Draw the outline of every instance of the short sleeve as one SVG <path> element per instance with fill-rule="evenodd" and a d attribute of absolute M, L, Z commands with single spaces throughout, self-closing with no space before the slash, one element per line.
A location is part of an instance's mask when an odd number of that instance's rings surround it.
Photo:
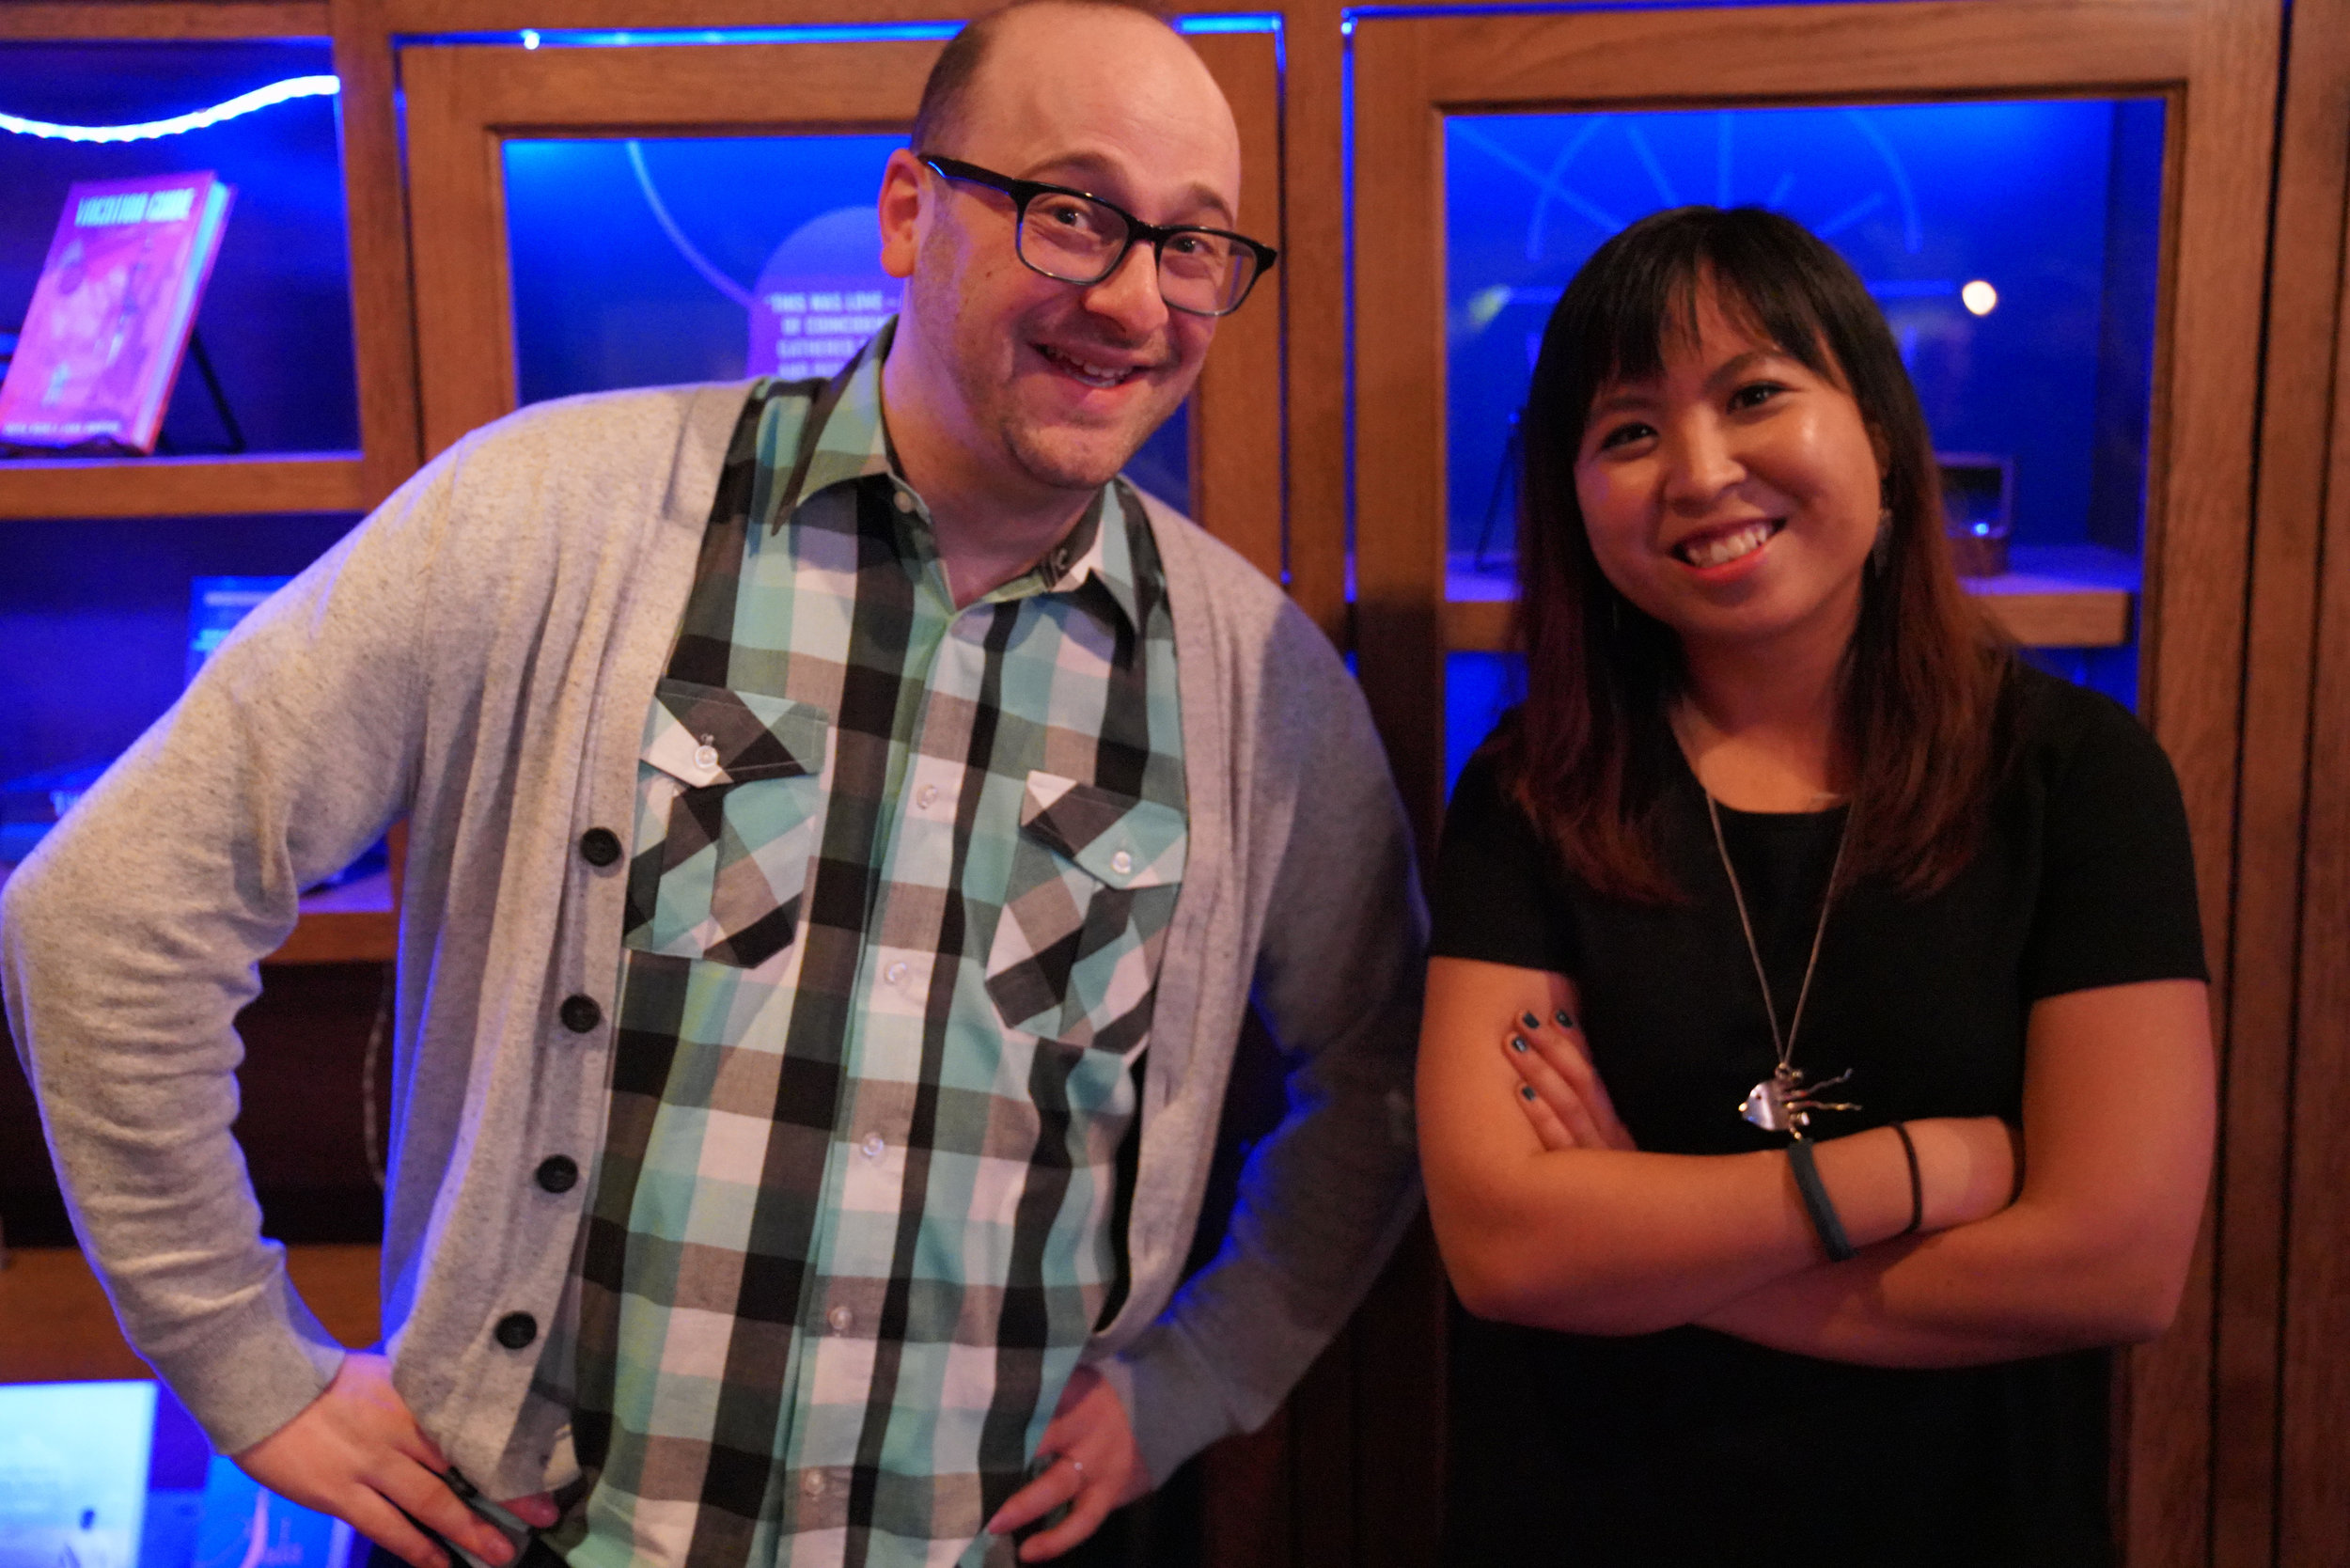
<path fill-rule="evenodd" d="M 2181 791 L 2167 755 L 2132 715 L 2106 698 L 2074 689 L 2064 695 L 2076 707 L 2073 745 L 2051 781 L 2046 808 L 2043 883 L 2023 967 L 2024 992 L 2029 1000 L 2092 988 L 2166 979 L 2207 980 L 2192 849 Z"/>
<path fill-rule="evenodd" d="M 1449 808 L 1432 889 L 1432 954 L 1568 974 L 1574 973 L 1577 953 L 1566 894 L 1554 872 L 1558 858 L 1519 806 L 1506 794 L 1490 754 L 1480 751 L 1465 768 Z"/>

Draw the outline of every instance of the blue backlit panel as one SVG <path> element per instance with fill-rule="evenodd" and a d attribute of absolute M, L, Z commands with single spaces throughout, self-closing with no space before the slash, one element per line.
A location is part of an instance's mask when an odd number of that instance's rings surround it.
<path fill-rule="evenodd" d="M 525 403 L 573 393 L 768 373 L 827 374 L 896 306 L 900 285 L 880 272 L 874 203 L 884 162 L 903 138 L 880 135 L 509 141 L 505 164 L 518 389 Z M 821 347 L 816 354 L 779 353 L 786 330 Z"/>
<path fill-rule="evenodd" d="M 1790 213 L 1836 245 L 1871 287 L 1899 339 L 1939 447 L 2011 465 L 2015 541 L 2026 546 L 2099 544 L 2135 556 L 2139 542 L 2154 321 L 2164 108 L 2158 100 L 2124 100 L 1600 114 L 1460 116 L 1449 120 L 1447 144 L 1449 527 L 1457 563 L 1506 574 L 1514 501 L 1505 460 L 1543 327 L 1565 282 L 1603 241 L 1637 217 L 1671 206 L 1759 204 Z"/>
<path fill-rule="evenodd" d="M 216 400 L 193 356 L 183 365 L 164 421 L 159 454 L 348 451 L 359 445 L 338 126 L 330 48 L 324 42 L 0 44 L 0 341 L 4 357 L 22 324 L 70 187 L 78 181 L 213 171 L 236 192 L 215 263 L 194 328 L 219 384 Z M 122 127 L 142 127 L 135 140 L 91 140 L 126 134 Z"/>

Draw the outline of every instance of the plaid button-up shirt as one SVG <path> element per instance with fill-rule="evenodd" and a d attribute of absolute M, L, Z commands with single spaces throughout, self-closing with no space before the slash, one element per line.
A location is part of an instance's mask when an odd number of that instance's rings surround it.
<path fill-rule="evenodd" d="M 1059 1391 L 1120 1282 L 1114 1222 L 1119 1150 L 1133 1117 L 1160 951 L 1183 870 L 1187 827 L 1172 629 L 1154 545 L 1136 498 L 1115 481 L 1036 570 L 958 610 L 922 503 L 895 470 L 880 410 L 886 328 L 834 383 L 762 383 L 753 389 L 730 447 L 682 631 L 643 735 L 610 1111 L 568 1325 L 541 1363 L 544 1392 L 570 1400 L 588 1491 L 556 1537 L 573 1567 L 944 1564 L 993 1561 L 982 1523 L 1018 1485 Z"/>

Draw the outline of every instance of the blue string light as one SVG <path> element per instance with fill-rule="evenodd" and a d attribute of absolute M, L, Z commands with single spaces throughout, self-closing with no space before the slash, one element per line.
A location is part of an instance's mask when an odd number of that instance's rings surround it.
<path fill-rule="evenodd" d="M 0 131 L 43 138 L 97 144 L 127 143 L 157 139 L 213 126 L 284 102 L 314 97 L 332 97 L 339 92 L 338 78 L 329 73 L 290 78 L 250 91 L 212 107 L 159 120 L 115 126 L 80 126 L 36 120 L 0 113 Z"/>

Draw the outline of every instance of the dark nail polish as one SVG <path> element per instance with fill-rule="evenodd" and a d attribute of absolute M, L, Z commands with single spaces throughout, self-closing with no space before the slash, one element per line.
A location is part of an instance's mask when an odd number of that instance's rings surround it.
<path fill-rule="evenodd" d="M 1536 1091 L 1530 1085 L 1521 1086 L 1519 1092 L 1525 1100 L 1531 1102 L 1536 1099 Z"/>
<path fill-rule="evenodd" d="M 1523 1054 L 1529 1048 L 1526 1040 L 1520 1036 L 1513 1035 L 1510 1039 L 1509 1043 L 1513 1050 Z"/>
<path fill-rule="evenodd" d="M 1558 1011 L 1555 1014 L 1556 1021 L 1560 1027 L 1566 1029 L 1573 1029 L 1574 1026 L 1574 1020 L 1564 1009 Z"/>
<path fill-rule="evenodd" d="M 1540 1021 L 1534 1013 L 1530 1011 L 1522 1014 L 1521 1022 L 1527 1029 L 1532 1030 L 1540 1028 Z"/>

